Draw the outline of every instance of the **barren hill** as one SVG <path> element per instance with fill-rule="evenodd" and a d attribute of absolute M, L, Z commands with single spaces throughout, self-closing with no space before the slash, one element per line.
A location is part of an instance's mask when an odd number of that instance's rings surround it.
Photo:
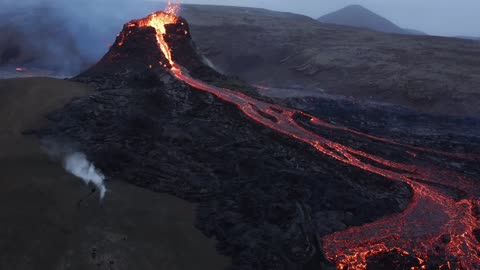
<path fill-rule="evenodd" d="M 194 6 L 183 7 L 183 14 L 191 24 L 193 38 L 202 51 L 220 71 L 238 76 L 254 84 L 282 88 L 321 89 L 328 93 L 403 105 L 424 112 L 455 115 L 480 116 L 480 60 L 475 56 L 480 54 L 480 42 L 440 37 L 387 34 L 340 25 L 324 24 L 305 16 L 256 9 L 228 7 Z"/>

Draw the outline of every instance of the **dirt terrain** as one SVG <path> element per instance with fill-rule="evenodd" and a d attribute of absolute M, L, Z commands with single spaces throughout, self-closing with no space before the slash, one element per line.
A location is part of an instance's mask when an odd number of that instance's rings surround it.
<path fill-rule="evenodd" d="M 59 162 L 51 160 L 42 152 L 39 142 L 32 136 L 23 136 L 22 131 L 40 128 L 46 123 L 45 116 L 50 111 L 59 109 L 72 99 L 90 94 L 91 90 L 84 85 L 67 81 L 43 78 L 0 80 L 0 170 L 2 174 L 0 178 L 0 247 L 0 269 L 30 270 L 35 269 L 50 269 L 54 270 L 73 269 L 83 270 L 91 269 L 223 269 L 229 260 L 216 254 L 214 240 L 209 240 L 194 228 L 194 206 L 174 197 L 138 188 L 116 179 L 109 179 L 107 186 L 109 190 L 103 203 L 99 202 L 97 193 L 89 197 L 90 189 L 80 180 L 66 173 Z"/>

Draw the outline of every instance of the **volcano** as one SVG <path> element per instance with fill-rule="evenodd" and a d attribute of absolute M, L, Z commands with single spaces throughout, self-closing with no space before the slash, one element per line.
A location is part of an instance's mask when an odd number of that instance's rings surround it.
<path fill-rule="evenodd" d="M 462 133 L 460 127 L 467 126 L 472 130 L 480 130 L 480 123 L 475 120 L 420 115 L 394 107 L 358 103 L 354 101 L 323 98 L 296 99 L 277 101 L 258 96 L 253 87 L 220 74 L 208 66 L 192 42 L 188 23 L 176 14 L 178 7 L 170 5 L 166 10 L 126 24 L 108 53 L 97 64 L 74 79 L 91 85 L 98 91 L 89 97 L 76 100 L 61 110 L 50 115 L 51 126 L 39 134 L 46 140 L 61 141 L 76 145 L 108 176 L 115 176 L 136 185 L 158 192 L 166 192 L 199 204 L 196 225 L 205 235 L 217 238 L 219 252 L 232 258 L 233 269 L 480 269 L 480 173 L 478 169 L 480 142 L 479 137 Z"/>

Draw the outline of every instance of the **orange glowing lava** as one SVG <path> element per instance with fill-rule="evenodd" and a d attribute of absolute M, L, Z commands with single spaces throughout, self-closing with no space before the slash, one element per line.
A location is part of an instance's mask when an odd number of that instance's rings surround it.
<path fill-rule="evenodd" d="M 413 200 L 403 212 L 360 227 L 355 227 L 324 237 L 324 253 L 336 264 L 338 269 L 363 270 L 367 268 L 367 259 L 377 254 L 396 250 L 399 254 L 414 256 L 418 262 L 418 267 L 412 267 L 412 270 L 426 269 L 429 257 L 443 254 L 446 263 L 438 269 L 452 269 L 453 265 L 466 270 L 480 269 L 480 244 L 475 237 L 475 230 L 480 228 L 479 214 L 480 210 L 480 190 L 477 183 L 451 172 L 394 162 L 336 142 L 314 133 L 297 122 L 296 117 L 310 118 L 310 124 L 318 128 L 333 129 L 378 141 L 403 147 L 413 159 L 421 153 L 444 155 L 455 158 L 476 159 L 476 157 L 438 151 L 404 144 L 329 123 L 300 111 L 257 100 L 240 92 L 213 86 L 192 77 L 186 70 L 176 63 L 165 37 L 167 30 L 166 25 L 178 23 L 179 4 L 168 3 L 166 11 L 152 14 L 143 19 L 132 21 L 127 25 L 141 27 L 153 27 L 156 31 L 157 44 L 168 62 L 172 75 L 194 88 L 210 93 L 226 102 L 234 104 L 246 115 L 257 122 L 271 129 L 296 139 L 309 145 L 321 153 L 341 162 L 390 179 L 408 184 L 413 190 Z M 122 45 L 128 33 L 122 33 L 118 46 Z M 454 191 L 463 193 L 462 198 L 457 198 Z"/>
<path fill-rule="evenodd" d="M 180 8 L 179 4 L 172 3 L 168 1 L 166 9 L 162 12 L 158 12 L 154 13 L 143 19 L 138 20 L 130 22 L 128 26 L 147 27 L 147 26 L 152 27 L 156 30 L 156 36 L 158 45 L 171 67 L 173 67 L 174 63 L 169 46 L 165 40 L 164 35 L 166 34 L 167 30 L 165 26 L 171 24 L 175 24 L 178 20 L 177 14 Z"/>

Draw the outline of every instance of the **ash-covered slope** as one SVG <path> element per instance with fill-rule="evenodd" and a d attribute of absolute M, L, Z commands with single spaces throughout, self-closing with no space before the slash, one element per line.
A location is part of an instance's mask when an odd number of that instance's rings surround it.
<path fill-rule="evenodd" d="M 250 103 L 255 113 L 264 117 L 261 121 L 243 113 L 245 108 L 236 107 L 212 94 L 192 87 L 173 76 L 165 56 L 158 50 L 153 27 L 142 27 L 131 23 L 126 25 L 107 55 L 94 67 L 75 78 L 90 84 L 100 91 L 86 98 L 76 100 L 62 110 L 50 115 L 51 127 L 41 133 L 43 138 L 75 144 L 108 176 L 115 176 L 136 185 L 160 192 L 167 192 L 199 204 L 197 226 L 202 232 L 217 239 L 219 251 L 232 257 L 232 269 L 328 269 L 332 267 L 323 256 L 324 237 L 348 227 L 362 225 L 403 210 L 407 206 L 412 195 L 412 189 L 407 185 L 347 164 L 315 150 L 308 145 L 276 131 L 263 123 L 279 111 L 278 107 L 268 115 Z M 378 118 L 378 109 L 365 107 L 347 101 L 331 99 L 327 100 L 292 100 L 291 105 L 306 110 L 331 122 L 354 124 L 358 130 L 375 131 L 378 135 L 412 144 L 435 148 L 439 151 L 454 151 L 462 148 L 474 153 L 479 147 L 478 137 L 446 134 L 436 129 L 440 122 L 446 130 L 459 124 L 451 119 L 425 116 L 418 118 L 410 113 L 389 107 L 382 108 L 382 114 L 391 117 Z M 299 115 L 292 119 L 296 124 L 328 138 L 334 138 L 350 147 L 372 152 L 391 161 L 438 166 L 462 172 L 477 179 L 479 173 L 474 161 L 427 151 L 416 158 L 401 145 L 373 139 L 340 129 L 315 126 L 308 118 Z M 165 39 L 169 43 L 175 63 L 183 67 L 189 75 L 222 89 L 228 87 L 252 95 L 251 88 L 222 76 L 204 64 L 188 34 L 189 28 L 182 18 L 176 24 L 168 25 Z M 398 256 L 392 251 L 389 256 L 369 259 L 372 265 L 392 265 Z M 322 102 L 326 102 L 329 111 L 315 111 L 309 104 Z M 401 267 L 418 266 L 418 261 L 410 258 Z M 421 133 L 411 133 L 411 125 L 422 126 Z M 479 124 L 473 120 L 464 124 L 478 130 Z M 393 118 L 397 126 L 387 127 Z M 433 261 L 432 265 L 444 263 Z"/>

